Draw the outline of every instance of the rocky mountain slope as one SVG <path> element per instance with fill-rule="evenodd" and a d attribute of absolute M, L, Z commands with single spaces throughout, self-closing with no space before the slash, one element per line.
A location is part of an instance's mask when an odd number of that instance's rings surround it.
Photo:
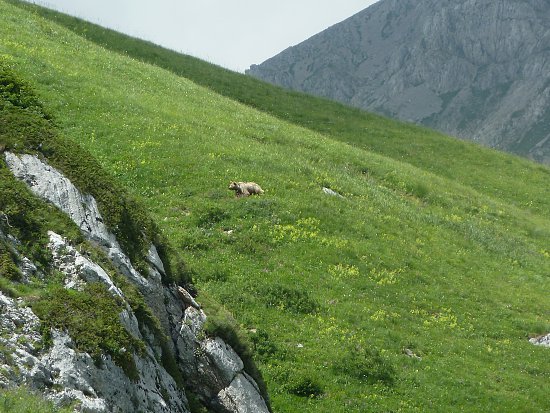
<path fill-rule="evenodd" d="M 206 314 L 190 293 L 192 289 L 181 268 L 175 268 L 167 250 L 168 244 L 161 240 L 143 211 L 106 180 L 105 176 L 87 154 L 68 142 L 60 142 L 54 127 L 27 86 L 0 63 L 0 158 L 0 389 L 23 386 L 36 390 L 60 406 L 74 405 L 77 411 L 90 413 L 135 412 L 175 413 L 198 412 L 199 401 L 210 410 L 223 413 L 269 412 L 258 383 L 247 373 L 252 371 L 222 338 L 208 332 Z M 94 187 L 94 194 L 82 191 L 85 181 Z M 105 199 L 113 193 L 112 204 Z M 194 406 L 188 400 L 189 394 L 193 398 Z"/>
<path fill-rule="evenodd" d="M 545 163 L 550 163 L 550 3 L 543 0 L 436 0 L 382 0 L 371 7 L 259 65 L 251 66 L 248 74 L 285 87 L 326 97 L 393 117 L 433 127 L 452 135 L 473 140 L 482 144 L 520 154 Z"/>

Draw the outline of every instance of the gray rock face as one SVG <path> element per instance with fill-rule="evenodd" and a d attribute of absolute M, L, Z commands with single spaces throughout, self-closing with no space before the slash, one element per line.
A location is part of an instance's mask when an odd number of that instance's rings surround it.
<path fill-rule="evenodd" d="M 72 289 L 81 289 L 82 286 L 87 283 L 99 282 L 105 285 L 112 294 L 122 298 L 123 294 L 120 290 L 113 282 L 106 272 L 101 267 L 79 253 L 75 248 L 70 245 L 60 236 L 52 231 L 47 232 L 50 238 L 49 247 L 52 254 L 54 267 L 65 275 L 65 287 Z"/>
<path fill-rule="evenodd" d="M 57 170 L 44 163 L 34 156 L 25 154 L 20 156 L 8 152 L 4 154 L 7 165 L 14 175 L 25 182 L 34 193 L 41 198 L 48 200 L 68 215 L 81 229 L 88 237 L 109 247 L 118 245 L 115 237 L 108 230 L 104 223 L 95 200 L 92 196 L 81 194 L 75 186 Z"/>
<path fill-rule="evenodd" d="M 40 390 L 49 398 L 59 404 L 79 401 L 82 412 L 97 413 L 117 412 L 186 413 L 188 409 L 185 391 L 178 386 L 159 361 L 163 351 L 146 325 L 140 325 L 123 293 L 103 268 L 56 233 L 49 231 L 49 247 L 54 268 L 64 274 L 64 288 L 81 289 L 86 283 L 97 282 L 104 284 L 111 293 L 124 301 L 126 309 L 119 314 L 121 323 L 131 335 L 145 344 L 145 354 L 133 354 L 139 378 L 135 383 L 107 355 L 103 356 L 101 365 L 97 366 L 88 354 L 76 351 L 72 339 L 64 332 L 52 331 L 53 345 L 46 349 L 41 347 L 40 321 L 22 301 L 15 301 L 0 293 L 0 387 L 25 384 Z M 6 163 L 15 176 L 26 183 L 37 196 L 53 203 L 70 216 L 88 238 L 101 244 L 116 269 L 140 290 L 170 340 L 168 346 L 186 383 L 203 402 L 219 412 L 228 413 L 252 412 L 265 413 L 269 411 L 254 380 L 244 372 L 243 361 L 221 338 L 207 338 L 202 330 L 207 317 L 198 304 L 187 291 L 177 286 L 164 286 L 161 281 L 165 268 L 153 244 L 146 258 L 150 265 L 147 277 L 135 270 L 114 236 L 104 224 L 93 196 L 81 194 L 61 173 L 33 156 L 5 153 Z M 0 238 L 11 245 L 17 255 L 18 241 L 0 231 Z M 21 259 L 27 272 L 37 271 L 34 264 Z"/>
<path fill-rule="evenodd" d="M 88 354 L 76 351 L 71 338 L 64 332 L 52 330 L 52 345 L 45 350 L 41 345 L 40 322 L 30 308 L 21 300 L 16 301 L 0 293 L 0 382 L 0 386 L 5 387 L 16 384 L 24 384 L 43 391 L 46 397 L 63 406 L 77 400 L 81 406 L 80 411 L 89 413 L 128 412 L 138 411 L 167 413 L 188 411 L 185 393 L 157 360 L 153 346 L 142 337 L 137 319 L 127 303 L 127 309 L 120 314 L 121 323 L 136 338 L 146 343 L 144 356 L 133 355 L 139 380 L 134 382 L 107 356 L 103 356 L 100 367 Z M 86 283 L 97 282 L 104 284 L 113 295 L 125 301 L 123 293 L 101 267 L 81 254 L 56 233 L 49 231 L 49 248 L 52 254 L 53 266 L 65 276 L 65 288 L 81 289 Z"/>
<path fill-rule="evenodd" d="M 242 361 L 232 348 L 219 338 L 200 338 L 207 315 L 201 310 L 189 305 L 185 310 L 183 319 L 179 326 L 180 330 L 176 342 L 180 363 L 185 370 L 186 377 L 190 377 L 192 388 L 201 388 L 199 396 L 205 400 L 209 400 L 212 407 L 218 411 L 230 413 L 243 413 L 247 412 L 262 413 L 270 412 L 265 401 L 261 396 L 259 388 L 253 378 L 246 373 Z"/>
<path fill-rule="evenodd" d="M 25 384 L 44 391 L 45 395 L 58 404 L 66 404 L 76 400 L 81 404 L 81 411 L 89 413 L 126 412 L 140 411 L 147 412 L 187 412 L 187 402 L 184 392 L 178 388 L 173 379 L 151 355 L 144 357 L 135 356 L 136 366 L 140 376 L 139 383 L 134 383 L 128 378 L 120 367 L 116 366 L 109 357 L 104 357 L 99 368 L 88 354 L 75 351 L 71 338 L 64 332 L 52 331 L 52 346 L 46 351 L 40 350 L 41 336 L 38 332 L 40 322 L 28 307 L 7 297 L 0 293 L 1 333 L 0 343 L 6 349 L 2 353 L 0 384 L 5 387 L 14 384 Z"/>
<path fill-rule="evenodd" d="M 133 356 L 139 373 L 139 381 L 135 383 L 127 377 L 122 369 L 114 364 L 109 357 L 104 357 L 99 368 L 88 354 L 75 351 L 70 338 L 66 333 L 54 332 L 52 348 L 40 360 L 46 371 L 51 372 L 54 384 L 63 389 L 48 396 L 55 401 L 60 402 L 67 400 L 80 400 L 84 412 L 127 412 L 136 411 L 169 413 L 174 412 L 187 412 L 187 401 L 184 393 L 176 384 L 172 378 L 157 361 L 152 354 L 142 357 Z"/>
<path fill-rule="evenodd" d="M 221 406 L 228 412 L 249 413 L 253 413 L 265 411 L 266 408 L 265 403 L 261 397 L 250 398 L 250 394 L 258 395 L 258 389 L 253 385 L 254 381 L 245 373 L 243 374 L 238 374 L 228 387 L 220 391 L 218 395 L 218 400 Z"/>
<path fill-rule="evenodd" d="M 35 356 L 42 342 L 42 338 L 39 331 L 40 323 L 36 315 L 32 312 L 30 308 L 24 306 L 21 300 L 16 301 L 0 293 L 0 387 L 5 387 L 13 383 L 18 384 L 24 383 L 27 376 L 19 372 L 25 372 L 29 369 L 33 369 L 37 365 L 38 360 Z M 47 374 L 42 374 L 43 378 L 45 382 L 51 381 L 51 377 Z M 40 374 L 39 368 L 36 373 Z"/>
<path fill-rule="evenodd" d="M 4 155 L 8 167 L 17 178 L 25 182 L 36 195 L 52 203 L 69 216 L 80 228 L 88 238 L 97 242 L 106 247 L 109 255 L 116 267 L 125 275 L 145 289 L 149 287 L 149 281 L 136 271 L 129 260 L 123 252 L 114 234 L 109 231 L 104 222 L 95 199 L 89 194 L 83 194 L 65 177 L 60 172 L 33 156 L 24 154 L 19 156 L 7 151 Z M 154 246 L 152 245 L 147 258 L 156 269 L 157 264 L 164 271 L 162 264 Z M 152 275 L 159 275 L 158 271 L 153 271 Z"/>
<path fill-rule="evenodd" d="M 393 117 L 426 125 L 453 135 L 526 156 L 550 164 L 550 2 L 541 0 L 383 0 L 369 8 L 294 47 L 288 49 L 258 66 L 252 66 L 247 73 L 272 83 L 326 97 Z"/>

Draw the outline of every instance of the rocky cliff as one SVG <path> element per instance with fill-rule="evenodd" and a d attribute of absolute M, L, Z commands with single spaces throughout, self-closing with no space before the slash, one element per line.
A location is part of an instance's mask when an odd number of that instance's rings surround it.
<path fill-rule="evenodd" d="M 482 144 L 527 156 L 541 162 L 550 163 L 550 2 L 543 0 L 382 0 L 371 7 L 259 65 L 251 66 L 248 74 L 285 87 L 326 97 L 393 117 L 426 125 L 459 137 L 473 140 Z"/>
<path fill-rule="evenodd" d="M 83 193 L 59 171 L 35 155 L 6 153 L 2 161 L 16 178 L 22 182 L 40 199 L 59 208 L 78 226 L 84 238 L 78 245 L 50 230 L 48 234 L 47 254 L 49 264 L 46 273 L 38 269 L 44 266 L 23 256 L 21 242 L 9 232 L 13 226 L 5 214 L 0 226 L 0 241 L 17 267 L 18 277 L 9 277 L 3 266 L 1 276 L 31 287 L 45 281 L 49 289 L 53 289 L 51 278 L 55 276 L 62 288 L 48 297 L 51 302 L 62 296 L 58 307 L 39 299 L 34 305 L 32 296 L 12 297 L 0 291 L 0 387 L 25 385 L 38 390 L 61 406 L 76 402 L 76 410 L 84 412 L 141 412 L 170 413 L 190 411 L 186 394 L 189 389 L 211 410 L 224 413 L 269 412 L 256 381 L 245 371 L 243 362 L 231 347 L 218 337 L 209 337 L 204 330 L 206 315 L 190 293 L 180 286 L 165 284 L 166 270 L 154 244 L 150 244 L 145 260 L 147 269 L 146 273 L 135 268 L 115 236 L 105 224 L 94 197 Z M 95 354 L 83 350 L 88 335 L 97 336 L 102 351 Z M 75 326 L 68 321 L 86 306 L 86 299 L 92 300 L 91 310 L 84 315 L 83 325 Z M 113 308 L 114 321 L 107 330 L 100 321 L 109 305 Z M 109 329 L 117 329 L 118 337 L 110 337 Z M 145 303 L 136 304 L 136 296 L 144 298 Z M 72 312 L 67 318 L 63 311 Z"/>
<path fill-rule="evenodd" d="M 164 238 L 143 207 L 120 188 L 88 153 L 62 137 L 30 86 L 0 58 L 0 389 L 20 387 L 33 390 L 60 406 L 74 407 L 75 411 L 90 413 L 196 413 L 208 411 L 223 413 L 268 413 L 269 409 L 264 383 L 238 334 L 228 322 L 230 313 L 209 321 L 200 304 L 195 300 L 194 287 L 177 253 Z M 231 333 L 226 334 L 244 358 L 214 333 L 221 326 Z"/>

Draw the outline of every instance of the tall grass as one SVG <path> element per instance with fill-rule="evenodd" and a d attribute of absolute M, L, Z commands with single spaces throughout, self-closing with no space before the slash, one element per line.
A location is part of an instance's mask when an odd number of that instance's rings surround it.
<path fill-rule="evenodd" d="M 6 390 L 0 390 L 0 413 L 68 413 L 74 410 L 70 408 L 55 408 L 51 402 L 45 401 L 42 397 L 32 392 L 29 388 L 21 388 Z"/>

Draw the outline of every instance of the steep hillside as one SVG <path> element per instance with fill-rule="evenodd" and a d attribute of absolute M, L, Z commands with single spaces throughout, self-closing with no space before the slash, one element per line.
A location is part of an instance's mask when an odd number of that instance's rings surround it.
<path fill-rule="evenodd" d="M 64 14 L 16 0 L 7 1 L 60 24 L 81 36 L 103 47 L 168 70 L 231 99 L 270 114 L 280 119 L 321 133 L 332 138 L 415 166 L 473 188 L 478 192 L 550 217 L 550 200 L 546 192 L 541 190 L 548 178 L 547 168 L 542 168 L 530 162 L 447 137 L 437 132 L 391 120 L 325 99 L 283 89 L 244 75 L 227 70 L 190 56 L 182 55 L 145 41 L 128 36 Z M 531 185 L 523 185 L 527 176 Z M 471 174 L 473 164 L 477 173 Z"/>
<path fill-rule="evenodd" d="M 280 120 L 232 101 L 165 70 L 107 51 L 46 20 L 1 1 L 0 6 L 0 55 L 33 85 L 65 136 L 79 142 L 132 193 L 150 209 L 163 233 L 183 255 L 201 293 L 215 297 L 231 310 L 249 337 L 270 392 L 274 412 L 482 411 L 499 410 L 514 412 L 546 411 L 550 407 L 546 389 L 550 367 L 547 348 L 530 345 L 528 338 L 550 332 L 548 294 L 550 279 L 548 169 L 462 143 L 445 152 L 449 169 L 443 173 L 430 171 L 429 153 L 419 166 L 385 157 Z M 435 141 L 434 134 L 369 116 L 363 125 L 394 140 L 410 134 L 421 147 L 425 133 Z M 236 198 L 226 187 L 231 180 L 252 180 L 261 184 L 266 194 L 252 198 Z M 475 162 L 454 167 L 463 150 L 482 153 Z M 476 169 L 480 171 L 470 185 L 452 177 Z M 499 181 L 500 171 L 486 165 L 495 162 L 517 185 Z M 342 197 L 328 195 L 330 188 Z"/>
<path fill-rule="evenodd" d="M 10 390 L 0 396 L 2 412 L 38 411 L 36 399 L 24 394 L 27 388 L 39 392 L 59 406 L 73 406 L 76 411 L 100 413 L 125 412 L 183 413 L 204 411 L 198 400 L 213 411 L 222 413 L 251 411 L 268 413 L 263 382 L 232 319 L 219 320 L 219 309 L 213 308 L 213 316 L 208 319 L 189 291 L 194 292 L 188 273 L 175 252 L 161 235 L 143 208 L 120 189 L 92 158 L 74 143 L 61 138 L 51 118 L 26 82 L 17 76 L 4 60 L 0 59 L 0 264 L 0 388 Z M 52 410 L 44 404 L 41 409 Z"/>
<path fill-rule="evenodd" d="M 329 98 L 404 120 L 418 123 L 492 147 L 520 154 L 550 164 L 550 48 L 550 3 L 538 0 L 475 1 L 395 0 L 382 0 L 364 11 L 249 70 L 248 74 L 276 84 Z"/>
<path fill-rule="evenodd" d="M 427 129 L 395 121 L 331 101 L 296 92 L 289 91 L 241 74 L 235 73 L 192 57 L 179 54 L 161 47 L 51 10 L 15 0 L 9 2 L 57 23 L 101 46 L 114 51 L 168 70 L 231 99 L 265 112 L 282 120 L 323 134 L 331 138 L 407 163 L 470 187 L 481 193 L 535 212 L 550 217 L 550 198 L 544 190 L 548 177 L 547 168 L 541 168 L 535 164 L 475 145 L 471 145 Z M 528 176 L 530 185 L 524 185 Z M 474 165 L 476 173 L 471 173 Z"/>

